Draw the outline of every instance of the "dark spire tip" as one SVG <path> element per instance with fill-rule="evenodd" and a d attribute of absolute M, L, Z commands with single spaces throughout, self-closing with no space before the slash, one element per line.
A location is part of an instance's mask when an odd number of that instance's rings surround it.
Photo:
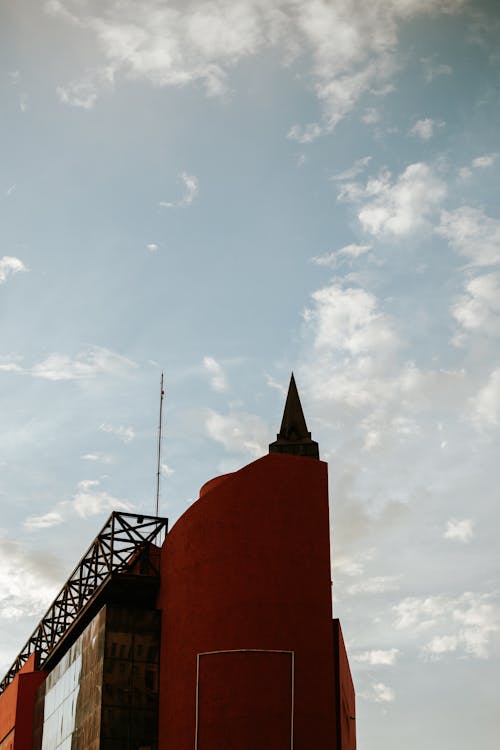
<path fill-rule="evenodd" d="M 269 445 L 269 453 L 283 453 L 311 457 L 319 459 L 319 447 L 317 442 L 311 439 L 311 433 L 308 431 L 299 396 L 293 372 L 292 372 L 283 414 L 280 431 L 277 436 L 277 440 Z"/>

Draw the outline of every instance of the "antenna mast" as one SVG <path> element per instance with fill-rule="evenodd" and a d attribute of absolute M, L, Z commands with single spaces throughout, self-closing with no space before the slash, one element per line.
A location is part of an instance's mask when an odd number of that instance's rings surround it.
<path fill-rule="evenodd" d="M 164 382 L 164 376 L 162 371 L 161 376 L 160 399 L 159 421 L 158 436 L 157 465 L 156 499 L 156 516 L 158 516 L 159 510 L 160 480 L 161 470 L 161 451 L 162 429 L 162 413 L 164 393 L 163 380 Z"/>

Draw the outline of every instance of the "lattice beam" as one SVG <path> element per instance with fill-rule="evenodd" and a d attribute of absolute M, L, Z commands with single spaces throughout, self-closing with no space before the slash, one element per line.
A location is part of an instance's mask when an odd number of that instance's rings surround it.
<path fill-rule="evenodd" d="M 124 573 L 133 567 L 146 549 L 154 542 L 161 544 L 168 529 L 168 519 L 154 516 L 118 512 L 114 511 L 110 516 L 102 529 L 81 559 L 29 639 L 0 683 L 0 695 L 33 653 L 37 652 L 40 669 L 44 664 L 71 626 L 77 619 L 90 601 L 115 573 Z M 149 566 L 150 572 L 159 575 L 150 560 Z"/>

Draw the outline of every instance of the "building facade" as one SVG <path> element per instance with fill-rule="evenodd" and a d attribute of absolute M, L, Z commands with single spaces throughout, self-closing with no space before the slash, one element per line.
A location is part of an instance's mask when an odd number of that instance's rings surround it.
<path fill-rule="evenodd" d="M 50 632 L 37 630 L 2 683 L 0 698 L 0 750 L 257 750 L 356 750 L 354 691 L 339 621 L 332 618 L 331 575 L 327 465 L 319 459 L 318 448 L 307 429 L 292 375 L 280 432 L 268 454 L 237 471 L 208 481 L 195 501 L 159 544 L 155 544 L 160 519 L 115 513 L 90 549 L 49 612 Z M 120 533 L 111 530 L 120 523 Z"/>

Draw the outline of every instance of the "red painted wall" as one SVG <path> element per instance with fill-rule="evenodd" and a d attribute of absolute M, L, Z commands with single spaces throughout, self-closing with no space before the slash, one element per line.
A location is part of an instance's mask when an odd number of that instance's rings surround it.
<path fill-rule="evenodd" d="M 14 729 L 16 722 L 16 711 L 19 683 L 19 676 L 17 675 L 0 696 L 0 744 L 6 736 Z"/>
<path fill-rule="evenodd" d="M 199 658 L 197 750 L 216 747 L 220 750 L 233 750 L 237 748 L 267 748 L 274 750 L 290 750 L 292 733 L 293 667 L 293 655 L 287 652 L 251 651 L 230 652 L 206 654 Z"/>
<path fill-rule="evenodd" d="M 35 661 L 34 653 L 27 661 L 6 689 L 0 696 L 0 746 L 4 746 L 9 750 L 12 741 L 12 750 L 31 750 L 32 744 L 33 716 L 36 691 L 41 683 L 45 680 L 46 672 L 34 671 Z"/>
<path fill-rule="evenodd" d="M 355 693 L 347 655 L 339 620 L 333 619 L 334 643 L 335 685 L 335 691 L 337 734 L 337 743 L 340 750 L 356 750 L 356 722 Z"/>
<path fill-rule="evenodd" d="M 336 746 L 333 637 L 332 626 L 327 471 L 325 462 L 289 455 L 271 454 L 216 482 L 206 484 L 200 497 L 175 524 L 162 547 L 160 592 L 157 605 L 162 609 L 162 649 L 160 659 L 160 705 L 159 750 L 194 750 L 197 703 L 197 655 L 204 652 L 243 649 L 294 651 L 294 708 L 293 725 L 295 750 L 333 750 Z M 235 734 L 238 750 L 253 750 L 257 747 L 282 747 L 283 738 L 283 716 L 290 704 L 289 685 L 275 676 L 271 662 L 267 664 L 268 678 L 257 654 L 246 654 L 245 667 L 237 670 L 228 655 L 219 661 L 217 675 L 211 674 L 212 689 L 219 692 L 226 708 L 217 713 L 201 701 L 198 750 L 219 750 L 228 741 L 226 727 L 247 726 L 246 733 Z M 265 746 L 261 742 L 259 722 L 249 722 L 247 718 L 268 704 L 274 706 L 276 720 L 269 724 Z M 205 711 L 209 711 L 210 727 L 203 725 Z M 200 688 L 206 675 L 200 672 Z"/>

